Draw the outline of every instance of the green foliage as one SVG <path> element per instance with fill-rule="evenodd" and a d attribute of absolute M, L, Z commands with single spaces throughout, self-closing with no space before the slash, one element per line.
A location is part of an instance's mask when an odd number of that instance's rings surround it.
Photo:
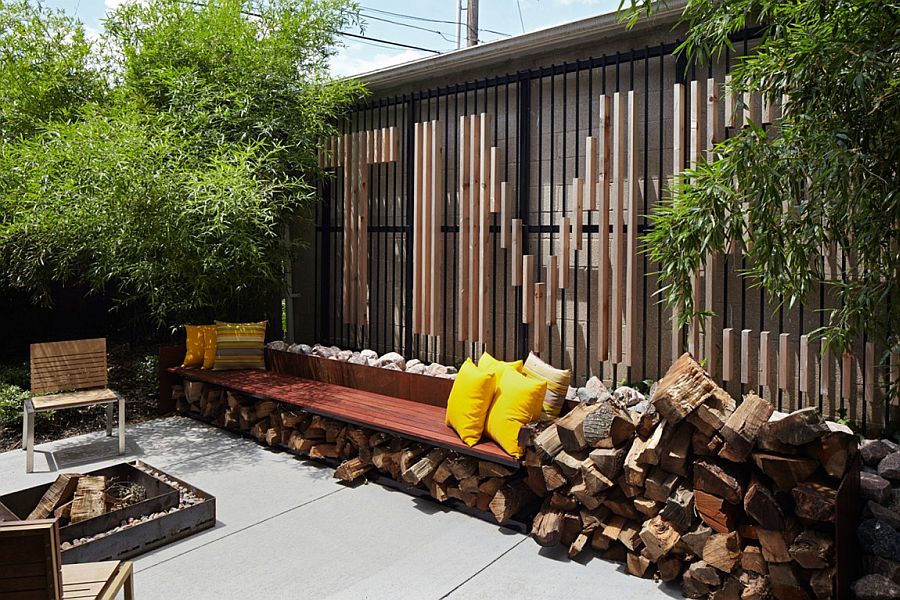
<path fill-rule="evenodd" d="M 283 264 L 289 250 L 283 242 L 282 227 L 291 215 L 307 214 L 316 192 L 306 179 L 316 167 L 316 144 L 346 105 L 362 94 L 360 84 L 329 79 L 326 62 L 337 44 L 334 32 L 356 21 L 355 7 L 345 0 L 216 1 L 207 4 L 152 0 L 125 4 L 110 15 L 103 37 L 95 45 L 87 42 L 80 23 L 27 2 L 0 5 L 0 24 L 15 23 L 0 28 L 0 48 L 9 48 L 0 67 L 0 85 L 33 102 L 0 100 L 0 126 L 11 133 L 0 139 L 0 284 L 32 293 L 36 300 L 47 300 L 53 283 L 72 283 L 113 294 L 120 303 L 137 301 L 147 306 L 161 324 L 192 318 L 227 317 L 264 301 L 283 286 Z M 29 64 L 39 62 L 40 48 L 49 48 L 54 63 L 22 78 Z"/>
<path fill-rule="evenodd" d="M 771 100 L 789 98 L 779 126 L 765 130 L 755 125 L 743 128 L 715 148 L 719 158 L 686 172 L 684 180 L 674 188 L 674 198 L 657 209 L 652 230 L 645 238 L 650 258 L 660 264 L 666 302 L 685 306 L 682 318 L 686 323 L 693 315 L 691 277 L 709 252 L 724 252 L 735 242 L 747 254 L 747 275 L 771 293 L 774 307 L 802 302 L 820 281 L 825 281 L 839 300 L 839 308 L 826 312 L 827 324 L 820 332 L 834 349 L 846 350 L 864 328 L 875 341 L 897 347 L 900 324 L 900 150 L 897 140 L 900 135 L 900 10 L 895 4 L 872 0 L 848 3 L 819 0 L 743 0 L 732 2 L 689 0 L 682 17 L 689 30 L 680 51 L 700 60 L 716 56 L 729 46 L 728 38 L 755 20 L 767 24 L 758 48 L 733 66 L 733 91 L 758 91 Z M 827 281 L 822 256 L 836 247 L 846 259 L 846 276 Z M 656 1 L 631 2 L 629 16 L 654 8 Z"/>

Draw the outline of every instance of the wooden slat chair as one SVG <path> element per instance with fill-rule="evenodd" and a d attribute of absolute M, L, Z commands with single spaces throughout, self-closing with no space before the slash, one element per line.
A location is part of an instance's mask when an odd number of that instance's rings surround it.
<path fill-rule="evenodd" d="M 0 600 L 29 600 L 33 599 L 50 600 L 113 600 L 119 592 L 124 591 L 125 600 L 134 600 L 133 567 L 131 561 L 110 561 L 65 565 L 61 565 L 59 527 L 55 520 L 14 521 L 0 523 Z"/>
<path fill-rule="evenodd" d="M 26 451 L 26 472 L 32 473 L 33 467 L 35 413 L 51 410 L 67 409 L 106 403 L 106 421 L 107 435 L 112 436 L 113 404 L 118 402 L 118 454 L 125 454 L 125 404 L 123 398 L 108 388 L 106 342 L 105 338 L 92 339 L 32 344 L 30 350 L 31 388 L 32 397 L 25 401 L 23 420 L 23 447 Z"/>

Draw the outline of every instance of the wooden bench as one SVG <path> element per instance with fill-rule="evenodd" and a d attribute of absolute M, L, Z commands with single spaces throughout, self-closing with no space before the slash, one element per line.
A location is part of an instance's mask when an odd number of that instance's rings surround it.
<path fill-rule="evenodd" d="M 26 452 L 26 472 L 31 473 L 33 469 L 34 435 L 35 413 L 52 410 L 67 409 L 102 404 L 106 404 L 106 421 L 107 435 L 112 436 L 113 404 L 118 402 L 118 454 L 125 454 L 125 404 L 123 398 L 108 388 L 106 342 L 104 338 L 34 344 L 30 346 L 31 398 L 25 401 L 23 415 L 23 448 Z"/>
<path fill-rule="evenodd" d="M 131 561 L 110 561 L 65 565 L 61 565 L 59 528 L 56 520 L 0 522 L 0 599 L 27 600 L 31 599 L 74 600 L 114 600 L 121 590 L 126 600 L 134 600 L 133 567 Z"/>
<path fill-rule="evenodd" d="M 262 400 L 270 400 L 294 406 L 310 413 L 383 432 L 506 466 L 518 467 L 520 463 L 492 441 L 483 441 L 471 447 L 465 444 L 452 429 L 445 424 L 445 406 L 401 398 L 267 370 L 210 371 L 172 367 L 168 371 L 190 381 L 202 382 Z M 396 373 L 372 367 L 359 367 L 392 374 Z"/>

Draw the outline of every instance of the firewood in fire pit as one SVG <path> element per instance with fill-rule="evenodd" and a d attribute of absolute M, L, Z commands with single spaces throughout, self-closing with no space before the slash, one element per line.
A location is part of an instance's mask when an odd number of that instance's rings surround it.
<path fill-rule="evenodd" d="M 68 473 L 59 475 L 56 480 L 47 490 L 43 495 L 35 509 L 28 515 L 27 520 L 44 519 L 50 516 L 57 507 L 70 501 L 77 487 L 80 476 L 79 474 Z"/>
<path fill-rule="evenodd" d="M 70 513 L 71 522 L 75 523 L 102 515 L 105 511 L 105 505 L 104 494 L 106 486 L 106 476 L 83 476 L 78 481 Z"/>

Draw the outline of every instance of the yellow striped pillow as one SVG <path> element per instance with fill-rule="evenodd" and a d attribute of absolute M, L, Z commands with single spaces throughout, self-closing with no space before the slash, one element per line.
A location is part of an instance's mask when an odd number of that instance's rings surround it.
<path fill-rule="evenodd" d="M 242 369 L 265 369 L 264 344 L 267 321 L 253 323 L 230 323 L 216 322 L 216 355 L 213 370 Z"/>
<path fill-rule="evenodd" d="M 557 369 L 546 363 L 534 354 L 530 353 L 524 364 L 523 373 L 528 377 L 547 382 L 547 388 L 543 404 L 541 418 L 554 418 L 558 417 L 566 397 L 571 380 L 571 370 L 565 370 Z"/>

